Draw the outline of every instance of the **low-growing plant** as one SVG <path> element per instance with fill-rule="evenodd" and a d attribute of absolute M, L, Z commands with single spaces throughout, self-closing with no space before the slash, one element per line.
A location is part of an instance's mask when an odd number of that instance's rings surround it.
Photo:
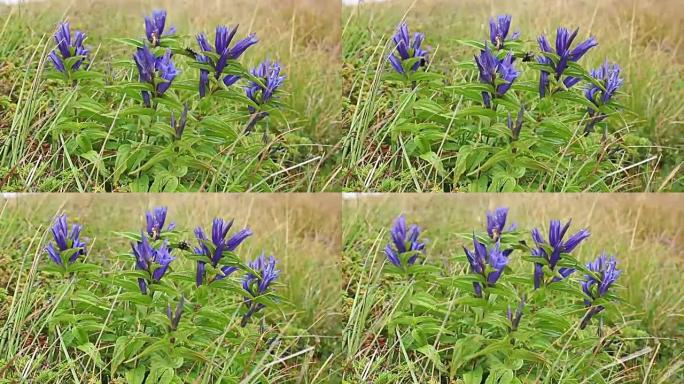
<path fill-rule="evenodd" d="M 624 82 L 619 65 L 606 60 L 599 68 L 588 70 L 581 65 L 582 58 L 598 45 L 598 39 L 592 36 L 579 43 L 579 29 L 557 28 L 553 46 L 545 34 L 539 36 L 534 47 L 518 32 L 512 32 L 512 18 L 508 14 L 489 19 L 490 36 L 484 41 L 463 39 L 457 41 L 463 48 L 476 50 L 474 57 L 449 57 L 452 62 L 444 63 L 430 55 L 435 51 L 427 43 L 440 44 L 419 31 L 411 35 L 406 23 L 402 22 L 389 40 L 380 42 L 366 62 L 377 63 L 376 69 L 367 68 L 365 73 L 357 71 L 349 98 L 351 133 L 345 145 L 350 164 L 372 164 L 372 171 L 357 174 L 367 188 L 386 190 L 434 190 L 480 192 L 545 191 L 605 191 L 643 189 L 644 181 L 639 178 L 654 157 L 646 149 L 650 144 L 649 140 L 625 129 L 632 117 L 622 104 L 620 89 Z M 354 60 L 354 54 L 371 52 L 359 43 L 348 41 L 345 60 Z M 370 177 L 377 177 L 377 173 L 393 175 L 376 185 L 369 185 Z M 351 27 L 345 42 L 357 32 Z"/>
<path fill-rule="evenodd" d="M 289 161 L 283 153 L 286 143 L 282 132 L 269 130 L 270 125 L 288 125 L 278 97 L 286 78 L 278 62 L 268 59 L 249 70 L 238 61 L 259 40 L 254 33 L 238 40 L 238 27 L 217 26 L 213 39 L 204 33 L 196 35 L 196 44 L 191 44 L 173 27 L 167 28 L 167 11 L 157 10 L 145 19 L 145 34 L 143 38 L 117 38 L 112 41 L 130 46 L 131 58 L 98 64 L 85 33 L 70 30 L 74 21 L 60 23 L 54 37 L 55 49 L 50 52 L 45 77 L 51 82 L 48 88 L 57 117 L 49 131 L 50 146 L 64 148 L 65 157 L 53 159 L 53 166 L 78 174 L 85 171 L 90 182 L 102 189 L 122 191 L 164 191 L 231 190 L 270 185 L 272 177 Z M 76 179 L 78 190 L 88 189 Z"/>
<path fill-rule="evenodd" d="M 390 228 L 390 240 L 382 253 L 382 266 L 372 284 L 355 283 L 354 302 L 345 335 L 348 351 L 345 379 L 377 382 L 453 382 L 470 384 L 517 383 L 607 383 L 628 378 L 616 365 L 620 362 L 628 368 L 632 361 L 651 349 L 632 336 L 643 332 L 620 323 L 620 272 L 617 259 L 604 252 L 586 265 L 573 256 L 574 250 L 584 242 L 590 241 L 590 233 L 586 228 L 570 232 L 571 221 L 551 220 L 546 237 L 543 230 L 534 228 L 529 231 L 510 223 L 508 208 L 498 208 L 486 214 L 486 231 L 457 234 L 473 246 L 433 256 L 429 260 L 443 260 L 442 264 L 427 261 L 426 256 L 430 251 L 430 242 L 417 225 L 408 225 L 404 215 L 399 216 Z M 371 329 L 359 345 L 357 329 Z"/>
<path fill-rule="evenodd" d="M 46 342 L 58 344 L 46 370 L 54 375 L 62 352 L 71 360 L 65 376 L 77 380 L 85 372 L 93 372 L 91 377 L 103 382 L 155 383 L 206 382 L 267 382 L 273 378 L 268 372 L 297 354 L 290 342 L 282 339 L 283 327 L 287 327 L 282 309 L 290 305 L 277 294 L 279 272 L 277 259 L 264 253 L 246 264 L 237 254 L 237 247 L 253 234 L 248 227 L 229 235 L 234 222 L 218 218 L 213 221 L 209 237 L 199 225 L 194 231 L 196 246 L 191 246 L 184 231 L 167 222 L 167 208 L 159 206 L 146 214 L 146 227 L 140 232 L 127 232 L 118 234 L 131 241 L 131 252 L 122 251 L 116 259 L 93 264 L 82 225 L 73 224 L 69 227 L 66 214 L 59 215 L 52 229 L 53 240 L 45 247 L 46 261 L 41 272 L 50 278 L 53 293 Z M 107 266 L 119 262 L 131 267 L 112 271 Z"/>

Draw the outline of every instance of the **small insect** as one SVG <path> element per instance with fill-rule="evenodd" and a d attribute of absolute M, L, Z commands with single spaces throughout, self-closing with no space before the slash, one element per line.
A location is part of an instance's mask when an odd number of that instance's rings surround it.
<path fill-rule="evenodd" d="M 525 62 L 529 62 L 533 61 L 533 60 L 535 56 L 533 52 L 525 52 L 523 55 L 522 61 Z"/>
<path fill-rule="evenodd" d="M 501 36 L 497 35 L 495 39 L 495 46 L 497 50 L 503 48 L 504 42 Z"/>
<path fill-rule="evenodd" d="M 178 248 L 182 250 L 190 250 L 190 246 L 189 245 L 185 240 L 181 240 L 178 245 Z"/>
<path fill-rule="evenodd" d="M 157 33 L 156 32 L 152 32 L 151 36 L 152 38 L 152 45 L 155 46 L 159 45 L 159 37 Z"/>

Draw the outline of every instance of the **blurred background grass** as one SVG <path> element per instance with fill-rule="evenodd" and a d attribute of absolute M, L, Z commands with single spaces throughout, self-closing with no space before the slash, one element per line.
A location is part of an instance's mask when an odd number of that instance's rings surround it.
<path fill-rule="evenodd" d="M 462 246 L 470 243 L 458 235 L 486 229 L 485 211 L 502 206 L 509 207 L 508 223 L 515 222 L 521 230 L 538 227 L 547 234 L 549 219 L 559 219 L 565 222 L 572 218 L 571 233 L 586 226 L 592 235 L 572 254 L 584 261 L 593 259 L 603 251 L 616 256 L 623 273 L 619 280 L 618 295 L 626 301 L 619 306 L 623 314 L 623 320 L 648 331 L 650 335 L 660 339 L 662 345 L 654 352 L 663 374 L 670 369 L 680 370 L 684 364 L 683 344 L 684 336 L 684 299 L 682 285 L 684 270 L 684 229 L 681 224 L 684 213 L 684 196 L 679 194 L 390 194 L 352 196 L 344 202 L 343 231 L 345 260 L 342 273 L 349 289 L 356 286 L 359 274 L 363 276 L 371 273 L 356 270 L 374 258 L 384 260 L 382 250 L 389 239 L 388 230 L 395 217 L 402 213 L 406 214 L 407 221 L 421 226 L 428 241 L 426 263 L 441 265 L 454 255 L 463 253 Z M 530 264 L 513 259 L 514 265 L 522 267 Z M 355 254 L 367 259 L 353 260 Z M 372 255 L 372 250 L 377 250 L 377 255 Z"/>
<path fill-rule="evenodd" d="M 89 261 L 103 263 L 106 270 L 132 268 L 133 258 L 125 266 L 117 262 L 116 255 L 130 253 L 130 243 L 113 232 L 120 231 L 140 231 L 145 225 L 144 211 L 160 205 L 169 207 L 167 219 L 177 223 L 177 229 L 187 233 L 187 242 L 192 246 L 197 244 L 192 231 L 199 225 L 210 231 L 212 218 L 235 219 L 233 232 L 248 225 L 255 233 L 238 248 L 237 254 L 245 260 L 252 260 L 263 251 L 276 257 L 281 274 L 277 290 L 292 306 L 285 309 L 287 318 L 292 320 L 287 329 L 287 337 L 298 338 L 307 345 L 316 347 L 313 352 L 304 356 L 304 364 L 318 365 L 324 359 L 337 357 L 336 350 L 340 335 L 339 300 L 341 296 L 341 279 L 339 271 L 341 201 L 338 195 L 326 194 L 87 194 L 46 194 L 32 195 L 24 194 L 0 201 L 0 225 L 3 229 L 0 239 L 0 337 L 12 303 L 29 299 L 28 317 L 21 319 L 10 319 L 11 324 L 23 324 L 19 329 L 26 329 L 26 337 L 30 339 L 31 319 L 41 318 L 47 302 L 46 283 L 39 272 L 47 261 L 43 250 L 50 238 L 49 229 L 57 213 L 66 212 L 70 221 L 84 225 L 82 236 L 89 238 Z M 193 269 L 192 263 L 180 257 L 179 261 L 183 267 Z M 26 356 L 40 352 L 27 347 Z M 35 273 L 38 279 L 30 278 Z"/>
<path fill-rule="evenodd" d="M 622 65 L 625 84 L 620 102 L 625 106 L 629 131 L 649 139 L 653 145 L 648 151 L 658 156 L 652 164 L 657 171 L 643 177 L 649 185 L 646 191 L 655 191 L 664 184 L 669 188 L 681 190 L 684 186 L 684 106 L 681 102 L 684 96 L 684 2 L 676 0 L 473 0 L 392 0 L 384 2 L 372 2 L 343 8 L 343 94 L 348 98 L 354 88 L 359 88 L 357 74 L 365 69 L 367 57 L 376 47 L 376 43 L 389 38 L 403 17 L 407 21 L 411 32 L 419 31 L 426 33 L 426 43 L 431 46 L 431 67 L 433 71 L 452 73 L 457 71 L 454 64 L 472 57 L 473 50 L 458 43 L 458 39 L 484 39 L 489 36 L 488 21 L 491 16 L 507 13 L 512 15 L 512 30 L 520 29 L 522 40 L 529 42 L 530 48 L 538 49 L 536 39 L 542 32 L 553 40 L 557 26 L 580 29 L 578 40 L 594 34 L 600 45 L 582 59 L 581 64 L 586 68 L 595 68 L 607 58 Z M 355 102 L 344 107 L 343 120 L 346 127 L 350 124 Z M 380 111 L 378 120 L 382 120 L 384 110 Z"/>

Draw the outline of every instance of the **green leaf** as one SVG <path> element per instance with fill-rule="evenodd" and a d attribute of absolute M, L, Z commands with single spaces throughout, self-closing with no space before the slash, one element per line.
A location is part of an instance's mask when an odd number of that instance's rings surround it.
<path fill-rule="evenodd" d="M 439 353 L 431 344 L 427 344 L 417 349 L 417 351 L 426 356 L 440 372 L 445 372 L 446 368 L 442 362 Z"/>
<path fill-rule="evenodd" d="M 129 341 L 129 337 L 124 335 L 117 338 L 114 347 L 111 363 L 111 369 L 110 374 L 112 378 L 116 378 L 115 374 L 118 368 L 125 358 L 125 350 L 127 345 Z"/>
<path fill-rule="evenodd" d="M 483 372 L 483 370 L 481 366 L 477 366 L 471 371 L 463 374 L 463 378 L 464 384 L 481 384 L 482 380 Z"/>

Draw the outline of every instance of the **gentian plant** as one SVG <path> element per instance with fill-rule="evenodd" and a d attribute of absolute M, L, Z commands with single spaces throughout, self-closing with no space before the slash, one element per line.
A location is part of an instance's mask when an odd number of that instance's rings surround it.
<path fill-rule="evenodd" d="M 287 125 L 285 114 L 276 112 L 283 108 L 278 96 L 282 91 L 285 78 L 278 61 L 266 60 L 251 70 L 240 62 L 258 41 L 254 32 L 239 40 L 237 27 L 218 26 L 212 41 L 203 32 L 195 36 L 199 49 L 193 47 L 188 38 L 168 25 L 169 16 L 166 10 L 156 10 L 144 17 L 144 29 L 140 30 L 140 38 L 114 38 L 114 42 L 128 47 L 130 61 L 116 60 L 106 64 L 107 71 L 97 71 L 102 65 L 90 56 L 90 49 L 85 46 L 86 34 L 80 31 L 72 33 L 69 22 L 60 23 L 54 38 L 56 46 L 46 57 L 51 64 L 45 73 L 50 85 L 61 95 L 53 107 L 62 112 L 50 133 L 53 144 L 73 156 L 74 167 L 97 176 L 109 190 L 143 192 L 195 191 L 206 188 L 213 190 L 244 189 L 246 183 L 261 185 L 260 180 L 274 174 L 284 162 L 278 156 L 294 156 L 293 152 L 263 156 L 264 145 L 275 139 L 284 144 L 292 135 L 268 135 L 271 126 Z M 268 115 L 272 116 L 264 130 L 264 142 L 235 144 Z M 216 163 L 230 152 L 231 163 L 250 164 L 249 170 Z"/>
<path fill-rule="evenodd" d="M 384 268 L 385 275 L 377 282 L 371 281 L 359 287 L 358 295 L 366 300 L 377 298 L 383 301 L 360 305 L 369 305 L 368 318 L 354 318 L 354 325 L 372 331 L 373 340 L 366 341 L 362 348 L 385 348 L 384 357 L 392 361 L 385 374 L 397 378 L 406 376 L 402 374 L 406 360 L 423 368 L 419 372 L 432 372 L 430 377 L 446 382 L 484 383 L 486 377 L 497 378 L 495 382 L 521 382 L 544 375 L 554 382 L 561 382 L 583 372 L 594 372 L 615 358 L 616 351 L 602 346 L 621 342 L 617 327 L 608 332 L 602 332 L 616 318 L 614 308 L 617 301 L 615 282 L 620 274 L 616 259 L 603 254 L 596 260 L 585 265 L 575 257 L 579 244 L 588 240 L 589 230 L 583 229 L 570 236 L 566 236 L 571 222 L 551 221 L 548 242 L 537 228 L 532 230 L 534 246 L 529 248 L 527 230 L 505 225 L 511 213 L 505 206 L 486 212 L 486 227 L 471 233 L 456 234 L 458 238 L 473 244 L 473 250 L 463 246 L 464 253 L 450 250 L 455 241 L 447 235 L 439 240 L 443 250 L 427 250 L 431 257 L 421 262 L 431 268 L 398 280 L 392 268 Z M 419 243 L 417 227 L 407 227 L 405 215 L 401 215 L 391 227 L 392 241 L 386 248 L 385 255 L 393 267 L 408 264 L 408 257 L 401 258 L 399 250 L 420 249 L 420 255 L 426 249 L 425 243 Z M 535 270 L 525 268 L 525 261 L 559 269 L 561 274 L 541 287 L 543 276 Z M 555 364 L 568 357 L 570 366 L 582 366 L 571 373 L 558 371 Z M 588 350 L 593 359 L 576 362 L 576 354 Z M 600 314 L 603 318 L 593 326 L 590 320 Z M 565 269 L 582 271 L 583 275 L 566 273 Z M 366 254 L 366 249 L 358 249 L 361 255 Z M 528 256 L 530 252 L 539 256 Z"/>
<path fill-rule="evenodd" d="M 373 172 L 375 187 L 384 191 L 426 190 L 483 192 L 611 190 L 626 175 L 618 176 L 630 163 L 639 163 L 628 169 L 636 171 L 644 155 L 624 145 L 624 124 L 611 131 L 608 119 L 617 100 L 617 89 L 623 85 L 618 64 L 606 64 L 597 70 L 588 71 L 580 64 L 599 43 L 593 35 L 579 42 L 580 29 L 557 28 L 554 46 L 543 33 L 535 43 L 511 29 L 511 15 L 502 15 L 489 19 L 488 36 L 472 40 L 454 36 L 459 43 L 474 51 L 474 60 L 466 53 L 461 61 L 453 54 L 447 55 L 453 60 L 441 60 L 439 55 L 430 58 L 429 68 L 424 34 L 418 32 L 411 38 L 407 24 L 403 22 L 387 43 L 391 51 L 388 56 L 373 58 L 371 50 L 358 50 L 356 57 L 371 63 L 384 59 L 375 69 L 383 73 L 376 77 L 359 73 L 374 73 L 370 67 L 367 71 L 357 71 L 350 82 L 360 94 L 349 96 L 359 112 L 350 114 L 354 132 L 374 132 L 370 144 L 359 140 L 349 140 L 346 153 L 366 155 L 355 157 L 354 162 L 374 169 L 374 164 L 381 164 L 387 178 Z M 604 136 L 592 135 L 594 125 L 606 119 Z M 358 178 L 359 185 L 367 186 L 368 181 Z M 360 61 L 359 66 L 371 65 Z"/>
<path fill-rule="evenodd" d="M 223 364 L 234 378 L 251 374 L 252 368 L 245 362 L 269 358 L 277 351 L 273 340 L 282 332 L 276 329 L 278 312 L 270 313 L 289 304 L 279 295 L 276 281 L 281 275 L 275 256 L 266 257 L 264 253 L 253 261 L 245 262 L 232 251 L 252 233 L 247 228 L 227 238 L 232 223 L 216 218 L 212 229 L 212 239 L 207 239 L 199 226 L 195 231 L 200 244 L 196 250 L 191 249 L 185 240 L 192 232 L 169 223 L 167 207 L 156 207 L 147 212 L 140 232 L 127 232 L 118 234 L 131 241 L 132 251 L 121 253 L 121 264 L 111 260 L 97 261 L 107 263 L 106 272 L 102 267 L 85 263 L 85 242 L 81 236 L 82 226 L 74 224 L 69 228 L 65 214 L 59 216 L 51 230 L 53 237 L 44 249 L 49 258 L 44 273 L 61 273 L 65 278 L 58 281 L 51 294 L 52 312 L 45 331 L 45 338 L 59 340 L 63 349 L 74 353 L 78 351 L 97 360 L 99 375 L 108 379 L 129 382 L 165 382 L 164 377 L 185 377 L 192 381 L 204 379 L 219 381 L 228 377 L 225 372 L 209 373 L 201 362 L 214 361 Z M 208 265 L 215 266 L 219 273 L 213 280 L 221 283 L 196 283 L 193 267 L 198 265 L 198 258 Z M 206 355 L 206 350 L 220 339 L 220 348 L 214 354 Z M 94 259 L 103 250 L 98 248 L 92 252 Z M 97 358 L 89 352 L 98 347 Z M 113 264 L 119 266 L 114 270 L 109 270 Z M 106 247 L 118 247 L 112 243 Z"/>

